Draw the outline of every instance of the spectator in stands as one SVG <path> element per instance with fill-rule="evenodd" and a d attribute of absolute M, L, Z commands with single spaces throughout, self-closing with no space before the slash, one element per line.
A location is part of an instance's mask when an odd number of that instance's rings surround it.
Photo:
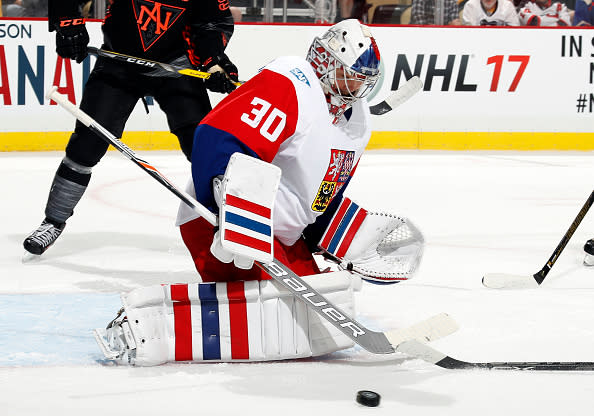
<path fill-rule="evenodd" d="M 592 0 L 577 0 L 575 6 L 575 12 L 573 20 L 573 26 L 590 26 L 594 25 L 594 10 Z"/>
<path fill-rule="evenodd" d="M 27 17 L 48 17 L 48 0 L 22 0 L 25 11 Z"/>
<path fill-rule="evenodd" d="M 524 7 L 519 10 L 519 17 L 522 25 L 531 26 L 569 26 L 571 22 L 569 11 L 565 4 L 558 2 L 552 2 L 552 0 L 530 0 Z"/>
<path fill-rule="evenodd" d="M 367 5 L 366 0 L 337 0 L 339 8 L 340 16 L 339 21 L 351 18 L 354 18 L 363 21 L 363 15 L 367 9 Z"/>
<path fill-rule="evenodd" d="M 25 7 L 23 5 L 22 0 L 2 0 L 2 16 L 7 17 L 23 17 L 27 15 Z"/>
<path fill-rule="evenodd" d="M 512 0 L 469 0 L 464 6 L 462 19 L 464 25 L 479 26 L 520 26 L 520 21 Z"/>
<path fill-rule="evenodd" d="M 411 21 L 410 23 L 416 25 L 460 25 L 459 12 L 457 0 L 443 0 L 443 22 L 435 22 L 435 11 L 436 9 L 434 0 L 413 0 L 412 4 Z"/>

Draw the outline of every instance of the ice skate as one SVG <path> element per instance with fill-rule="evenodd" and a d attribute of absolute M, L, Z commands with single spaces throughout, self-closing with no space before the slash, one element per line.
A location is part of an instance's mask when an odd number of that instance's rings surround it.
<path fill-rule="evenodd" d="M 66 223 L 56 224 L 50 222 L 46 219 L 44 219 L 40 226 L 34 231 L 24 240 L 23 245 L 27 252 L 34 255 L 41 255 L 55 242 L 65 228 Z"/>

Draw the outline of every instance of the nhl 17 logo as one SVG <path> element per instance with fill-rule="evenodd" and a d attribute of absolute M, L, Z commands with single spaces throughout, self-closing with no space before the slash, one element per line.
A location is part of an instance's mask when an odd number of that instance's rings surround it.
<path fill-rule="evenodd" d="M 185 8 L 173 6 L 150 0 L 132 0 L 137 25 L 144 51 L 146 52 L 175 22 L 184 12 Z"/>

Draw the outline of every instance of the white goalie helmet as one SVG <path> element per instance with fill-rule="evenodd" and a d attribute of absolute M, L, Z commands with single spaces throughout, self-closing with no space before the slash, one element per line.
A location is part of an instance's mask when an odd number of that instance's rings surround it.
<path fill-rule="evenodd" d="M 357 19 L 347 19 L 332 26 L 320 37 L 315 38 L 309 50 L 307 58 L 319 78 L 328 101 L 330 114 L 334 117 L 334 124 L 338 121 L 343 113 L 357 100 L 365 97 L 371 92 L 380 76 L 380 54 L 375 41 L 368 27 L 359 23 Z"/>

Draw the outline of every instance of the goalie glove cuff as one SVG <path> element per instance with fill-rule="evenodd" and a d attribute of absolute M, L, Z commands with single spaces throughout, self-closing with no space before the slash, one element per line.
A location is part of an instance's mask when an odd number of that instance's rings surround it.
<path fill-rule="evenodd" d="M 365 280 L 384 283 L 394 283 L 411 278 L 420 263 L 423 251 L 424 241 L 421 233 L 410 221 L 390 214 L 370 212 L 362 208 L 348 198 L 344 198 L 327 228 L 318 245 L 322 250 L 338 260 L 340 268 L 359 274 Z"/>

